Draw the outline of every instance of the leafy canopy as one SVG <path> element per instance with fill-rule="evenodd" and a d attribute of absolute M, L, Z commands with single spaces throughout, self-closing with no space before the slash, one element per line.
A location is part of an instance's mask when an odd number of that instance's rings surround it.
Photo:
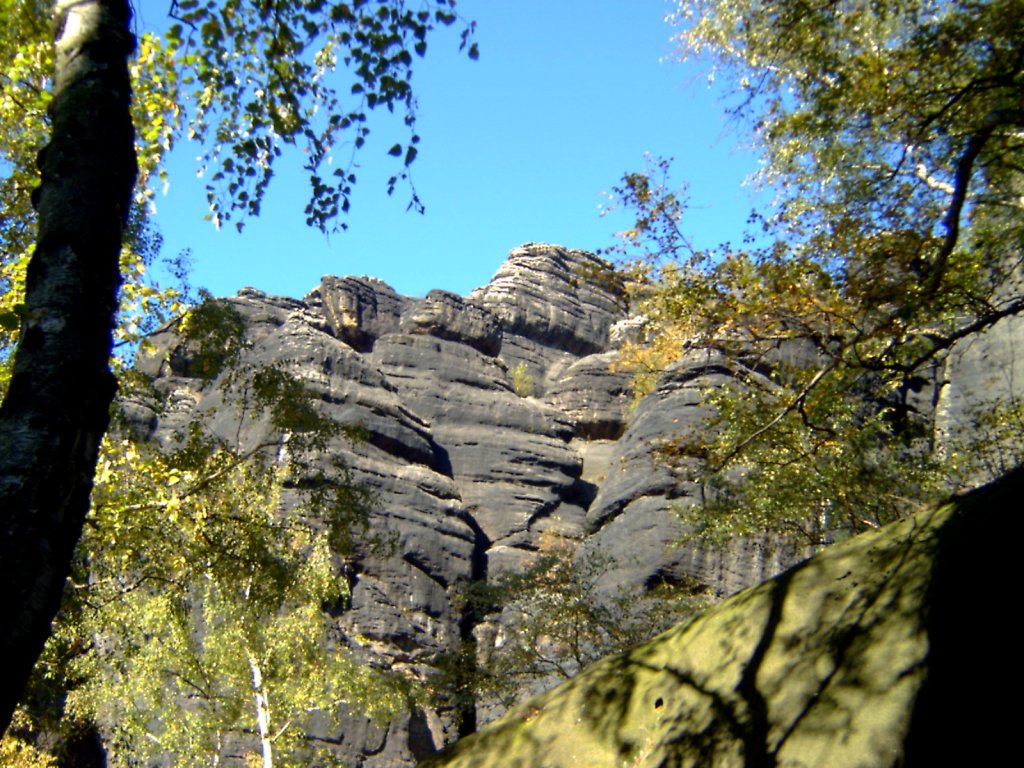
<path fill-rule="evenodd" d="M 39 183 L 36 155 L 46 142 L 49 130 L 50 87 L 53 69 L 53 46 L 50 27 L 51 2 L 47 0 L 2 0 L 0 11 L 5 23 L 0 34 L 0 360 L 8 361 L 15 347 L 24 306 L 25 273 L 35 248 L 36 224 L 32 193 Z M 161 164 L 180 127 L 181 111 L 178 86 L 180 62 L 172 49 L 158 37 L 147 32 L 139 37 L 137 52 L 130 69 L 133 80 L 133 120 L 138 129 L 139 180 L 121 258 L 123 279 L 117 342 L 122 349 L 133 348 L 144 334 L 183 309 L 181 287 L 160 286 L 151 278 L 150 269 L 160 252 L 160 237 L 149 221 L 149 205 L 154 195 L 153 183 L 162 176 Z M 9 373 L 6 364 L 0 366 L 0 390 L 5 386 Z"/>
<path fill-rule="evenodd" d="M 911 323 L 939 323 L 938 332 L 956 329 L 956 314 L 993 312 L 993 294 L 1015 262 L 1022 241 L 1020 156 L 1024 118 L 1022 103 L 1024 44 L 1018 34 L 1024 13 L 1020 2 L 939 2 L 907 0 L 808 3 L 786 2 L 682 3 L 675 19 L 686 26 L 678 37 L 682 56 L 710 56 L 715 70 L 731 76 L 741 98 L 732 113 L 751 124 L 765 160 L 764 180 L 779 191 L 779 210 L 770 223 L 789 261 L 800 261 L 807 293 L 816 298 L 822 293 L 813 269 L 818 267 L 847 307 L 836 307 L 834 322 L 851 325 L 862 338 L 877 330 L 893 335 Z M 871 355 L 871 362 L 892 367 L 913 363 L 886 346 Z M 918 342 L 919 355 L 929 352 L 929 341 Z"/>
<path fill-rule="evenodd" d="M 600 587 L 601 576 L 617 565 L 614 559 L 592 551 L 578 551 L 578 542 L 552 534 L 543 537 L 535 558 L 522 572 L 501 574 L 487 582 L 466 583 L 459 594 L 476 627 L 473 639 L 435 661 L 439 671 L 428 683 L 435 704 L 454 707 L 457 718 L 472 710 L 478 700 L 488 706 L 497 702 L 505 708 L 577 674 L 581 669 L 605 656 L 632 648 L 702 609 L 707 596 L 696 583 L 664 583 L 624 592 Z"/>
<path fill-rule="evenodd" d="M 331 511 L 302 500 L 282 513 L 282 471 L 225 449 L 192 444 L 176 454 L 144 456 L 139 447 L 126 441 L 107 445 L 98 475 L 94 509 L 79 551 L 89 572 L 77 589 L 73 622 L 65 617 L 50 645 L 87 649 L 71 657 L 64 672 L 74 681 L 66 705 L 69 719 L 100 723 L 105 730 L 110 765 L 127 766 L 156 759 L 175 765 L 215 764 L 242 744 L 250 751 L 257 740 L 264 765 L 305 765 L 309 758 L 308 728 L 314 716 L 336 716 L 340 707 L 354 707 L 379 717 L 393 715 L 404 703 L 403 687 L 355 661 L 333 640 L 324 606 L 344 602 L 348 588 L 331 545 Z M 336 521 L 350 512 L 339 508 Z"/>
<path fill-rule="evenodd" d="M 181 54 L 183 95 L 192 101 L 188 137 L 207 142 L 201 168 L 210 174 L 206 193 L 215 225 L 241 215 L 257 215 L 276 160 L 289 145 L 301 148 L 311 185 L 306 222 L 326 231 L 349 208 L 355 175 L 355 152 L 363 147 L 369 135 L 368 113 L 381 107 L 399 113 L 408 132 L 408 140 L 387 150 L 402 163 L 387 185 L 390 195 L 399 181 L 409 181 L 408 170 L 417 156 L 416 105 L 412 83 L 414 58 L 426 55 L 428 34 L 437 26 L 450 26 L 458 20 L 454 0 L 430 0 L 411 7 L 397 0 L 359 0 L 333 4 L 325 0 L 172 0 L 168 45 Z M 473 28 L 470 23 L 461 30 L 461 46 L 475 60 L 478 46 L 470 40 Z M 423 207 L 413 188 L 409 207 L 422 211 Z"/>
<path fill-rule="evenodd" d="M 147 272 L 160 241 L 149 222 L 155 180 L 162 178 L 162 158 L 184 133 L 205 143 L 205 172 L 211 173 L 208 198 L 214 223 L 257 212 L 275 161 L 289 144 L 303 149 L 313 185 L 307 220 L 323 229 L 349 208 L 354 152 L 367 143 L 367 112 L 382 106 L 400 113 L 410 139 L 387 150 L 402 164 L 387 188 L 390 194 L 416 158 L 415 105 L 411 83 L 413 55 L 424 56 L 430 30 L 455 23 L 454 0 L 425 0 L 410 10 L 402 0 L 354 0 L 345 4 L 320 0 L 169 0 L 170 14 L 177 20 L 166 36 L 128 34 L 128 4 L 121 3 L 106 17 L 102 7 L 31 0 L 0 0 L 0 213 L 0 392 L 6 390 L 19 327 L 27 317 L 64 348 L 93 349 L 94 374 L 103 373 L 110 340 L 106 326 L 114 293 L 123 280 L 117 338 L 131 347 L 149 330 L 183 309 L 179 290 L 155 286 Z M 115 41 L 118 63 L 137 36 L 138 54 L 131 65 L 132 94 L 125 88 L 114 89 L 110 115 L 131 102 L 138 146 L 81 147 L 91 163 L 119 154 L 125 169 L 139 161 L 139 180 L 129 221 L 112 224 L 105 232 L 121 235 L 125 246 L 118 262 L 94 263 L 102 290 L 81 291 L 80 311 L 86 322 L 40 322 L 40 308 L 25 306 L 26 273 L 53 249 L 35 248 L 34 208 L 42 187 L 33 162 L 49 131 L 53 67 L 51 11 L 61 20 L 58 29 L 81 29 L 92 35 L 77 60 L 109 54 L 101 41 Z M 50 502 L 63 522 L 50 528 L 63 553 L 55 567 L 16 569 L 30 581 L 42 583 L 54 599 L 82 519 L 99 436 L 113 390 L 102 376 L 83 385 L 102 394 L 82 400 L 93 415 L 83 444 L 77 415 L 59 420 L 51 435 L 38 441 L 51 446 L 71 432 L 68 444 L 84 446 L 76 468 L 66 474 L 76 493 L 54 493 Z M 48 629 L 51 609 L 31 606 L 17 626 L 30 625 L 29 633 L 10 633 L 25 657 L 12 665 L 16 676 L 26 674 Z M 21 371 L 36 370 L 25 391 L 50 391 L 46 383 L 75 384 L 75 378 L 29 351 L 36 347 L 20 347 Z M 255 372 L 247 384 L 255 402 L 279 392 L 298 394 L 282 371 Z M 54 270 L 37 266 L 31 303 L 52 288 Z M 64 25 L 71 4 L 101 25 Z M 325 182 L 320 175 L 338 148 L 348 155 Z M 96 115 L 87 110 L 79 116 L 93 135 L 102 135 L 109 126 L 95 124 Z M 468 24 L 460 37 L 471 59 L 478 55 Z M 74 236 L 86 240 L 102 231 L 86 222 Z M 121 191 L 127 199 L 133 175 L 125 172 Z M 24 486 L 20 479 L 9 486 L 35 488 L 39 471 Z M 102 60 L 95 71 L 124 72 Z M 60 169 L 43 186 L 56 192 Z M 5 726 L 14 700 L 9 697 L 1 714 Z M 25 431 L 32 438 L 46 434 L 46 426 Z M 40 463 L 26 459 L 20 463 L 32 473 Z M 53 464 L 45 447 L 41 465 Z M 26 540 L 39 533 L 28 523 Z M 259 676 L 250 658 L 254 687 Z M 413 189 L 411 205 L 422 208 Z M 145 487 L 143 468 L 138 470 L 140 486 Z"/>
<path fill-rule="evenodd" d="M 157 187 L 167 181 L 163 158 L 183 137 L 201 143 L 200 171 L 206 176 L 209 217 L 216 226 L 233 219 L 240 230 L 245 216 L 257 215 L 276 162 L 289 146 L 298 150 L 311 183 L 306 222 L 327 232 L 350 207 L 356 176 L 356 155 L 370 137 L 369 113 L 380 108 L 399 113 L 409 138 L 387 149 L 399 164 L 386 189 L 391 195 L 401 182 L 410 183 L 410 208 L 423 209 L 408 174 L 417 155 L 416 104 L 412 81 L 414 60 L 425 55 L 430 32 L 459 22 L 454 0 L 431 0 L 409 7 L 396 0 L 357 0 L 347 3 L 304 0 L 166 0 L 172 24 L 164 37 L 142 30 L 131 68 L 139 175 L 122 261 L 121 319 L 117 331 L 125 348 L 133 348 L 144 334 L 183 310 L 184 272 L 179 256 L 169 262 L 178 279 L 171 287 L 155 284 L 149 271 L 160 252 L 160 237 L 150 220 Z M 0 35 L 0 355 L 7 360 L 16 342 L 23 307 L 25 270 L 35 246 L 35 216 L 31 196 L 39 181 L 34 159 L 48 136 L 53 64 L 49 0 L 1 0 L 0 15 L 6 20 Z M 463 22 L 459 41 L 471 59 L 479 57 L 471 23 Z M 5 368 L 0 366 L 0 385 L 6 381 Z"/>
<path fill-rule="evenodd" d="M 768 527 L 820 538 L 825 530 L 879 525 L 957 484 L 954 451 L 935 455 L 926 414 L 937 378 L 931 371 L 955 342 L 1024 309 L 1015 280 L 1024 241 L 1024 38 L 1024 5 L 1016 1 L 846 0 L 698 0 L 680 3 L 670 20 L 678 26 L 678 55 L 706 62 L 711 78 L 725 79 L 734 96 L 729 112 L 750 133 L 765 162 L 761 180 L 778 193 L 774 210 L 751 220 L 762 229 L 744 248 L 699 249 L 685 237 L 686 192 L 670 189 L 665 162 L 627 176 L 616 192 L 619 202 L 638 213 L 621 250 L 642 255 L 636 267 L 655 344 L 634 354 L 651 369 L 663 365 L 689 344 L 715 350 L 732 369 L 739 385 L 709 393 L 718 413 L 707 439 L 666 444 L 666 455 L 696 455 L 707 463 L 704 475 L 733 513 L 702 521 L 720 533 Z"/>

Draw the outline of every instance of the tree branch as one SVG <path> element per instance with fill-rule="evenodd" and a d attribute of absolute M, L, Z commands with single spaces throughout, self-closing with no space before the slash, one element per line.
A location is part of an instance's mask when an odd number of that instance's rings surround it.
<path fill-rule="evenodd" d="M 975 133 L 970 136 L 957 164 L 953 179 L 951 200 L 942 223 L 946 234 L 930 268 L 924 291 L 925 300 L 932 298 L 938 291 L 944 278 L 948 260 L 959 241 L 961 216 L 966 203 L 977 160 L 988 141 L 998 128 L 1011 125 L 1019 127 L 1024 126 L 1024 109 L 995 109 L 987 115 Z"/>

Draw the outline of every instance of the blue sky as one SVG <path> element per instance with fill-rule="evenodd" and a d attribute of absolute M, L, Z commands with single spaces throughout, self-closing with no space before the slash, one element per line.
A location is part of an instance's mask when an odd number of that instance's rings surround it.
<path fill-rule="evenodd" d="M 386 150 L 403 136 L 399 122 L 382 113 L 362 154 L 348 230 L 328 237 L 304 225 L 307 184 L 298 162 L 278 168 L 259 219 L 249 220 L 240 236 L 231 225 L 218 232 L 203 217 L 207 210 L 201 182 L 194 177 L 196 147 L 184 142 L 175 149 L 169 164 L 171 183 L 167 196 L 157 196 L 157 221 L 165 238 L 165 254 L 192 248 L 195 282 L 217 295 L 230 295 L 246 285 L 280 295 L 303 296 L 326 274 L 378 276 L 406 295 L 421 295 L 435 287 L 463 294 L 487 282 L 512 248 L 526 241 L 543 241 L 592 250 L 607 247 L 628 219 L 598 216 L 604 195 L 627 172 L 643 168 L 645 152 L 675 159 L 676 181 L 689 183 L 693 210 L 683 227 L 700 246 L 739 240 L 754 200 L 743 181 L 756 167 L 756 158 L 737 148 L 744 138 L 726 124 L 722 104 L 698 68 L 671 61 L 671 29 L 662 18 L 671 7 L 662 0 L 459 0 L 459 13 L 476 21 L 481 57 L 474 63 L 458 53 L 458 37 L 452 29 L 432 37 L 426 58 L 418 62 L 413 81 L 419 100 L 420 153 L 413 167 L 413 178 L 426 215 L 406 212 L 407 194 L 385 195 L 385 183 L 396 167 Z"/>

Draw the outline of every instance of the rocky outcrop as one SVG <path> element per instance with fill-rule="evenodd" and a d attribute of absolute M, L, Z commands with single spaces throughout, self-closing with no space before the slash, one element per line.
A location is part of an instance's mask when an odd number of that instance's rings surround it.
<path fill-rule="evenodd" d="M 360 351 L 369 350 L 377 338 L 390 332 L 397 331 L 400 326 L 403 308 L 409 303 L 406 298 L 398 295 L 389 285 L 375 278 L 362 278 L 325 276 L 314 299 L 318 300 L 324 316 L 334 336 Z"/>
<path fill-rule="evenodd" d="M 1005 599 L 994 585 L 1010 577 L 1011 545 L 1006 537 L 994 543 L 990 532 L 1007 530 L 1024 489 L 1024 470 L 948 505 L 840 544 L 768 581 L 739 594 L 697 618 L 625 654 L 597 663 L 569 682 L 523 704 L 476 735 L 459 742 L 446 756 L 422 763 L 431 768 L 535 768 L 694 766 L 770 766 L 860 768 L 1003 763 L 1014 750 L 1011 708 L 1002 706 L 1000 666 L 1014 656 Z"/>
<path fill-rule="evenodd" d="M 625 318 L 624 291 L 609 264 L 590 253 L 531 243 L 511 251 L 508 259 L 487 285 L 471 293 L 468 299 L 491 311 L 501 323 L 504 333 L 501 355 L 510 368 L 522 363 L 526 365 L 536 387 L 535 394 L 543 394 L 548 379 L 583 356 L 607 350 L 612 325 Z"/>
<path fill-rule="evenodd" d="M 480 643 L 501 635 L 498 629 L 476 634 L 463 609 L 463 585 L 524 568 L 553 536 L 605 564 L 597 586 L 609 595 L 666 583 L 698 582 L 720 597 L 772 576 L 807 554 L 763 539 L 738 540 L 713 551 L 683 540 L 679 509 L 704 501 L 688 474 L 657 461 L 657 448 L 666 437 L 698 433 L 708 415 L 701 393 L 733 380 L 730 367 L 713 352 L 692 349 L 662 376 L 652 392 L 635 403 L 628 373 L 616 368 L 620 342 L 636 332 L 620 285 L 608 264 L 591 254 L 539 243 L 515 249 L 490 283 L 464 298 L 439 290 L 419 299 L 400 296 L 379 279 L 326 277 L 304 300 L 272 297 L 250 289 L 224 301 L 244 322 L 247 345 L 231 372 L 206 381 L 193 349 L 173 325 L 154 335 L 136 365 L 152 382 L 151 395 L 122 404 L 133 430 L 169 446 L 190 421 L 200 420 L 210 432 L 245 446 L 272 444 L 287 451 L 287 435 L 275 435 L 270 420 L 246 418 L 230 375 L 269 366 L 283 368 L 304 383 L 320 414 L 364 434 L 360 442 L 336 437 L 310 470 L 364 488 L 373 500 L 368 531 L 388 547 L 357 546 L 346 573 L 352 586 L 351 605 L 336 618 L 338 631 L 361 659 L 421 679 L 433 674 L 436 657 L 475 636 Z M 840 566 L 806 566 L 689 629 L 682 629 L 624 661 L 609 662 L 590 680 L 609 680 L 608 717 L 624 706 L 643 710 L 638 731 L 622 736 L 603 714 L 587 729 L 588 754 L 638 754 L 663 742 L 685 718 L 710 716 L 717 706 L 734 707 L 740 725 L 758 701 L 774 702 L 772 690 L 737 689 L 740 659 L 758 657 L 765 674 L 780 675 L 790 657 L 760 647 L 758 637 L 797 642 L 804 630 L 828 634 L 824 623 L 862 609 L 835 593 L 800 611 L 815 625 L 771 626 L 774 610 L 798 611 L 794 586 Z M 354 716 L 342 723 L 324 723 L 317 737 L 330 744 L 344 764 L 376 768 L 409 765 L 455 739 L 451 712 L 439 706 L 382 727 Z M 673 675 L 697 675 L 703 667 L 669 664 L 667 655 L 712 633 L 733 631 L 721 681 L 698 681 L 710 694 L 635 698 L 650 680 L 669 687 Z M 570 714 L 606 683 L 583 683 L 560 694 L 568 703 L 543 728 L 569 728 Z M 784 728 L 798 721 L 771 714 L 759 727 Z M 475 743 L 502 744 L 506 736 L 491 735 Z M 898 567 L 890 550 L 876 550 L 885 562 Z M 632 678 L 641 659 L 654 670 Z M 810 700 L 785 700 L 786 712 Z M 886 597 L 905 599 L 896 583 Z M 506 723 L 492 734 L 517 734 Z M 833 663 L 826 654 L 814 675 Z M 560 764 L 524 759 L 521 765 Z M 515 716 L 532 722 L 530 710 Z"/>
<path fill-rule="evenodd" d="M 429 292 L 424 300 L 416 304 L 414 309 L 402 318 L 402 332 L 413 334 L 424 334 L 465 344 L 488 356 L 497 356 L 502 346 L 502 325 L 496 316 L 482 306 L 467 302 L 457 295 L 446 291 L 435 290 Z"/>
<path fill-rule="evenodd" d="M 363 434 L 359 442 L 336 437 L 309 470 L 338 481 L 355 481 L 374 499 L 368 531 L 392 544 L 387 548 L 358 547 L 348 573 L 352 588 L 351 603 L 336 622 L 360 657 L 420 679 L 432 673 L 432 660 L 471 635 L 458 599 L 464 583 L 524 568 L 551 537 L 563 537 L 604 557 L 609 589 L 694 576 L 724 592 L 776 565 L 771 559 L 729 573 L 713 556 L 670 547 L 679 535 L 674 506 L 693 498 L 695 490 L 651 458 L 657 438 L 669 423 L 699 423 L 699 388 L 710 382 L 707 361 L 686 362 L 635 410 L 627 372 L 615 370 L 616 345 L 628 318 L 622 287 L 607 264 L 591 254 L 543 244 L 529 244 L 514 250 L 490 283 L 465 298 L 437 290 L 420 299 L 400 296 L 378 279 L 327 277 L 303 299 L 273 297 L 248 289 L 223 302 L 243 320 L 247 344 L 231 370 L 206 381 L 195 344 L 184 342 L 173 325 L 154 335 L 136 364 L 152 381 L 151 396 L 123 403 L 131 428 L 160 443 L 172 446 L 190 421 L 199 421 L 213 434 L 245 448 L 268 443 L 286 450 L 287 437 L 273 434 L 272 420 L 247 418 L 239 403 L 238 372 L 278 366 L 302 381 L 320 413 Z M 377 768 L 404 765 L 452 740 L 449 712 L 422 712 L 384 729 L 358 719 L 325 727 L 318 737 L 337 745 L 338 757 L 348 764 Z"/>

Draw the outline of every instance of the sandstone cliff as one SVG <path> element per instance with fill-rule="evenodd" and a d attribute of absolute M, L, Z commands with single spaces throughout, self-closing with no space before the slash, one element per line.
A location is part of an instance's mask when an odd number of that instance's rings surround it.
<path fill-rule="evenodd" d="M 761 540 L 735 541 L 720 551 L 680 545 L 679 507 L 700 502 L 698 488 L 654 459 L 662 438 L 701 429 L 706 415 L 700 393 L 727 380 L 730 374 L 711 351 L 691 351 L 665 374 L 651 394 L 634 404 L 627 373 L 613 370 L 620 340 L 629 334 L 630 317 L 623 293 L 608 265 L 590 253 L 530 243 L 514 250 L 489 284 L 464 297 L 437 290 L 420 299 L 401 296 L 378 279 L 327 277 L 303 299 L 274 297 L 249 289 L 226 301 L 245 321 L 248 343 L 240 365 L 281 366 L 305 383 L 322 414 L 363 431 L 366 440 L 353 443 L 339 436 L 324 452 L 318 470 L 340 482 L 354 481 L 373 493 L 370 531 L 395 543 L 386 553 L 363 546 L 350 565 L 351 605 L 337 617 L 338 628 L 359 657 L 422 679 L 432 674 L 437 655 L 454 649 L 471 631 L 457 599 L 463 583 L 523 569 L 551 535 L 565 537 L 579 552 L 598 552 L 606 565 L 598 579 L 609 592 L 691 579 L 721 597 L 774 575 L 805 554 Z M 277 441 L 285 451 L 287 440 L 264 421 L 242 421 L 232 389 L 197 376 L 190 352 L 173 325 L 154 336 L 136 366 L 152 380 L 152 395 L 123 404 L 135 430 L 168 445 L 188 422 L 200 420 L 213 434 L 249 445 Z M 378 768 L 409 765 L 455 739 L 451 712 L 442 707 L 422 710 L 382 729 L 355 716 L 342 723 L 324 723 L 314 737 L 333 746 L 345 764 Z M 653 713 L 629 739 L 634 752 L 683 712 L 674 696 L 659 708 L 643 698 Z M 764 621 L 793 594 L 787 581 L 777 606 L 770 586 L 745 599 Z M 596 750 L 621 750 L 626 743 L 607 733 Z M 732 607 L 710 622 L 745 624 Z M 671 639 L 638 652 L 662 658 Z M 967 371 L 956 396 L 974 398 Z M 751 628 L 750 648 L 737 646 L 734 654 L 756 652 L 757 637 Z M 626 691 L 614 706 L 634 706 Z M 482 722 L 501 710 L 493 708 L 480 712 Z M 623 662 L 606 663 L 599 677 Z M 935 392 L 942 392 L 942 375 L 936 375 Z"/>

